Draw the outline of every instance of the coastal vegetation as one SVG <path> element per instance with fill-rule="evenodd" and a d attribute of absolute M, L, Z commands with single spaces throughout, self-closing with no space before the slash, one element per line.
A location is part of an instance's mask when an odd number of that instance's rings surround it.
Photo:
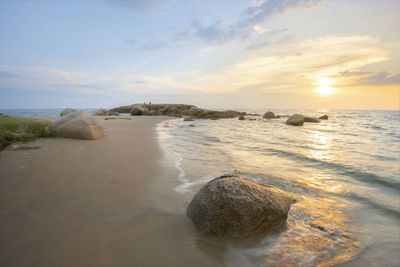
<path fill-rule="evenodd" d="M 0 116 L 0 150 L 4 149 L 8 145 L 18 142 L 29 142 L 41 137 L 56 137 L 56 133 L 51 129 L 49 121 L 41 120 L 42 119 L 26 118 L 16 117 Z"/>

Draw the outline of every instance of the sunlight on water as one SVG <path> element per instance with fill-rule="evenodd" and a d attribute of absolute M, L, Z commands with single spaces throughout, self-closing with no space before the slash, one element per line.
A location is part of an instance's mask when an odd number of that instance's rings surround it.
<path fill-rule="evenodd" d="M 214 245 L 220 249 L 227 266 L 262 266 L 266 265 L 281 266 L 329 266 L 359 258 L 362 250 L 369 248 L 369 255 L 380 255 L 372 247 L 379 247 L 380 240 L 392 240 L 393 244 L 398 244 L 393 235 L 399 225 L 400 209 L 397 203 L 400 190 L 399 172 L 398 168 L 400 149 L 400 127 L 397 120 L 398 112 L 372 112 L 339 111 L 330 113 L 329 120 L 318 123 L 307 123 L 302 127 L 294 127 L 285 125 L 286 118 L 267 120 L 257 116 L 250 120 L 240 121 L 233 119 L 215 121 L 199 120 L 188 123 L 179 119 L 170 121 L 164 129 L 167 134 L 163 136 L 162 142 L 169 144 L 168 148 L 180 155 L 173 158 L 184 172 L 187 183 L 176 185 L 188 203 L 198 189 L 214 177 L 237 170 L 240 175 L 254 180 L 258 182 L 275 186 L 294 195 L 298 202 L 291 208 L 286 226 L 274 233 L 260 234 L 250 239 L 234 240 L 208 239 L 201 247 Z M 290 113 L 300 113 L 318 116 L 326 113 L 326 111 L 290 111 Z M 182 181 L 182 177 L 177 177 L 177 181 Z"/>

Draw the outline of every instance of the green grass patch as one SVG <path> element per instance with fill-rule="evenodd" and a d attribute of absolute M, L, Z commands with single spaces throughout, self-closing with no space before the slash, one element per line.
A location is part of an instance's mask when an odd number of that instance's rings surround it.
<path fill-rule="evenodd" d="M 0 150 L 7 146 L 13 143 L 18 142 L 29 142 L 41 137 L 56 137 L 55 132 L 51 130 L 50 123 L 51 122 L 43 120 L 32 118 L 10 117 L 0 116 Z"/>

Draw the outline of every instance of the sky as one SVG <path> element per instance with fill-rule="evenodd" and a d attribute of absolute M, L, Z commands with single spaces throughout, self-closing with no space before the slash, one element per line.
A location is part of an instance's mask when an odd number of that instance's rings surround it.
<path fill-rule="evenodd" d="M 152 0 L 44 1 L 0 0 L 0 108 L 110 108 L 121 105 L 144 102 L 193 104 L 203 108 L 304 109 L 399 109 L 400 101 L 400 0 L 334 0 L 330 1 L 310 0 L 237 0 L 233 1 L 189 0 Z"/>

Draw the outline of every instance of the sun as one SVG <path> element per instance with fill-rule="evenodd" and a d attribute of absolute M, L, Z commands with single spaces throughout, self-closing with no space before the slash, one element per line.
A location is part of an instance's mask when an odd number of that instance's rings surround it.
<path fill-rule="evenodd" d="M 335 90 L 335 88 L 329 87 L 333 84 L 334 80 L 330 78 L 322 78 L 318 80 L 318 83 L 319 87 L 318 87 L 314 90 L 322 96 L 327 96 L 333 94 Z"/>

